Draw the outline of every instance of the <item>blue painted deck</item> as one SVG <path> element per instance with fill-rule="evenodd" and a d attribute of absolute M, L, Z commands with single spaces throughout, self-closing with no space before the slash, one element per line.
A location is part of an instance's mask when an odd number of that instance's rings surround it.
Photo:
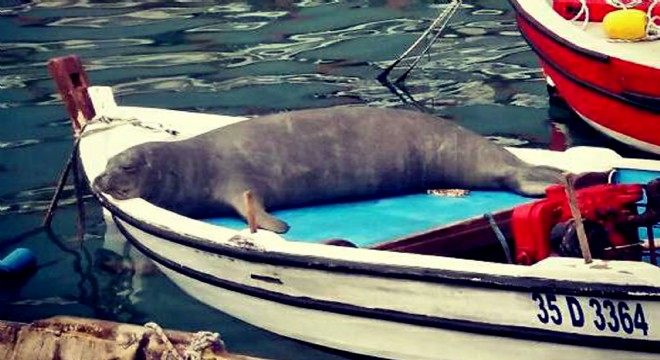
<path fill-rule="evenodd" d="M 660 177 L 660 172 L 637 170 L 624 170 L 622 171 L 617 171 L 613 179 L 613 182 L 618 183 L 638 183 L 645 184 L 654 179 Z M 639 228 L 639 239 L 648 239 L 648 233 L 646 228 Z M 653 235 L 654 239 L 660 239 L 660 226 L 656 224 L 653 228 Z M 639 207 L 638 210 L 640 213 L 644 211 L 644 207 Z M 646 198 L 644 198 L 641 203 L 646 203 Z"/>
<path fill-rule="evenodd" d="M 287 240 L 309 242 L 317 242 L 330 239 L 347 239 L 359 246 L 367 246 L 421 232 L 444 225 L 489 213 L 510 208 L 516 205 L 534 200 L 511 193 L 491 191 L 473 191 L 465 197 L 445 197 L 423 194 L 418 194 L 372 200 L 315 206 L 277 211 L 272 214 L 287 222 L 291 228 L 284 236 Z M 245 222 L 237 218 L 217 218 L 205 220 L 207 222 L 236 229 L 246 228 Z"/>
<path fill-rule="evenodd" d="M 277 211 L 272 214 L 287 222 L 291 228 L 284 236 L 288 241 L 317 242 L 330 239 L 346 239 L 362 247 L 369 246 L 403 237 L 485 214 L 507 209 L 535 199 L 520 196 L 512 193 L 495 191 L 473 191 L 465 197 L 445 197 L 423 194 L 418 194 L 372 200 L 324 205 Z M 645 183 L 660 176 L 658 172 L 631 170 L 622 170 L 617 172 L 614 178 L 614 183 Z M 205 220 L 206 222 L 235 229 L 243 229 L 247 226 L 241 218 L 215 218 Z M 640 238 L 647 239 L 646 230 L 640 229 Z M 654 231 L 656 238 L 660 238 L 660 228 Z"/>

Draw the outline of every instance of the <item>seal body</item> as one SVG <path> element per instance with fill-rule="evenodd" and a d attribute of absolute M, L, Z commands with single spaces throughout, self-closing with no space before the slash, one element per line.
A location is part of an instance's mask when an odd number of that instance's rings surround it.
<path fill-rule="evenodd" d="M 256 196 L 257 223 L 260 227 L 279 232 L 286 231 L 287 225 L 269 215 L 264 211 L 316 203 L 395 195 L 445 187 L 473 189 L 505 189 L 527 196 L 543 196 L 546 187 L 561 180 L 561 170 L 525 163 L 506 150 L 477 134 L 439 117 L 412 111 L 363 107 L 338 107 L 287 112 L 260 117 L 237 123 L 183 141 L 146 143 L 129 149 L 110 159 L 105 172 L 95 179 L 94 187 L 119 199 L 141 197 L 157 205 L 188 216 L 198 217 L 236 213 L 245 217 L 246 211 L 242 195 L 249 190 Z"/>

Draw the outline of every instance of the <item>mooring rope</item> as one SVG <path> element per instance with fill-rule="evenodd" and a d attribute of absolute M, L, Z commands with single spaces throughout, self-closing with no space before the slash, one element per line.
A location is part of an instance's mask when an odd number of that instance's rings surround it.
<path fill-rule="evenodd" d="M 403 73 L 403 74 L 396 79 L 394 83 L 399 83 L 404 81 L 407 76 L 418 64 L 425 54 L 426 55 L 442 33 L 450 19 L 462 4 L 462 0 L 449 0 L 449 4 L 440 13 L 425 31 L 391 64 L 376 77 L 382 82 L 389 81 L 388 76 L 392 70 L 398 66 L 403 61 L 407 58 L 413 58 L 412 62 Z M 428 37 L 430 39 L 419 55 L 411 55 L 411 53 L 421 45 Z"/>
<path fill-rule="evenodd" d="M 183 351 L 183 355 L 177 351 L 174 345 L 169 339 L 162 328 L 154 322 L 147 322 L 144 326 L 154 331 L 159 337 L 167 349 L 161 356 L 161 360 L 168 360 L 172 356 L 176 360 L 202 360 L 204 350 L 208 348 L 214 344 L 219 343 L 224 350 L 224 345 L 218 333 L 206 331 L 200 331 L 194 334 L 189 344 Z"/>
<path fill-rule="evenodd" d="M 655 22 L 660 22 L 660 16 L 653 16 L 653 11 L 656 6 L 660 3 L 660 0 L 654 0 L 649 7 L 647 13 L 647 26 L 646 30 L 647 36 L 651 36 L 656 39 L 660 38 L 660 24 Z"/>
<path fill-rule="evenodd" d="M 632 0 L 628 1 L 614 0 L 606 0 L 606 3 L 614 7 L 616 7 L 620 9 L 630 9 L 642 4 L 643 0 Z"/>
<path fill-rule="evenodd" d="M 178 136 L 180 131 L 165 127 L 161 123 L 154 124 L 147 123 L 136 118 L 119 118 L 104 116 L 99 116 L 88 121 L 84 121 L 75 139 L 73 147 L 66 164 L 59 177 L 57 186 L 43 221 L 43 226 L 50 227 L 55 210 L 57 207 L 65 184 L 68 178 L 71 169 L 75 168 L 81 139 L 86 136 L 105 131 L 121 126 L 129 124 L 137 127 L 156 132 L 164 132 L 172 136 Z M 93 129 L 89 129 L 88 126 L 95 123 L 106 123 L 105 127 Z M 75 185 L 77 196 L 81 193 L 77 183 Z M 84 219 L 83 214 L 78 219 Z M 80 204 L 80 197 L 77 202 Z M 82 212 L 81 207 L 78 212 Z M 80 112 L 79 116 L 83 116 Z"/>
<path fill-rule="evenodd" d="M 202 360 L 203 351 L 216 343 L 220 343 L 224 350 L 224 345 L 218 333 L 206 331 L 199 331 L 193 335 L 193 337 L 191 341 L 184 351 L 184 355 L 186 360 Z"/>
<path fill-rule="evenodd" d="M 171 354 L 175 360 L 186 360 L 178 352 L 163 330 L 159 325 L 154 322 L 147 322 L 144 326 L 154 331 L 159 337 L 165 346 L 167 350 L 161 355 L 161 360 L 168 360 Z"/>
<path fill-rule="evenodd" d="M 585 30 L 589 23 L 590 13 L 589 14 L 589 9 L 586 3 L 586 0 L 580 0 L 581 6 L 581 7 L 579 11 L 570 21 L 575 21 L 578 19 L 584 14 L 584 17 L 583 22 L 581 28 L 583 30 Z"/>
<path fill-rule="evenodd" d="M 643 38 L 631 40 L 623 39 L 608 39 L 609 42 L 630 42 L 651 41 L 660 39 L 660 25 L 656 22 L 660 22 L 660 16 L 654 16 L 653 11 L 660 1 L 660 0 L 653 0 L 646 12 L 647 22 L 645 30 L 646 35 Z M 579 0 L 581 5 L 579 12 L 569 21 L 577 21 L 584 13 L 584 18 L 581 27 L 582 31 L 588 27 L 590 17 L 589 8 L 585 0 Z M 632 0 L 628 1 L 616 0 L 606 0 L 607 4 L 619 9 L 632 9 L 642 4 L 644 0 Z"/>
<path fill-rule="evenodd" d="M 179 131 L 174 129 L 168 128 L 159 123 L 148 123 L 140 120 L 134 117 L 127 118 L 111 117 L 103 115 L 89 121 L 87 124 L 95 123 L 99 122 L 108 125 L 102 128 L 90 130 L 84 133 L 81 130 L 81 136 L 87 136 L 92 134 L 109 130 L 120 126 L 131 125 L 156 132 L 164 132 L 174 136 L 179 135 Z"/>

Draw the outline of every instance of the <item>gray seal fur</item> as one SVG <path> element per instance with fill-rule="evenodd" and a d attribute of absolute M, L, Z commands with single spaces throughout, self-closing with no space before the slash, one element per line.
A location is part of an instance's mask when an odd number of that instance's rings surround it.
<path fill-rule="evenodd" d="M 189 217 L 200 217 L 236 214 L 246 218 L 247 210 L 242 194 L 249 189 L 255 197 L 256 219 L 259 227 L 281 233 L 288 231 L 288 225 L 268 214 L 265 209 L 271 210 L 320 203 L 412 193 L 436 188 L 505 189 L 525 196 L 542 196 L 547 186 L 561 182 L 562 171 L 550 167 L 529 165 L 506 150 L 477 134 L 439 117 L 412 111 L 363 107 L 337 107 L 333 108 L 293 111 L 264 116 L 237 123 L 182 141 L 145 143 L 131 148 L 110 159 L 104 172 L 95 179 L 93 187 L 118 199 L 141 197 L 154 204 Z"/>

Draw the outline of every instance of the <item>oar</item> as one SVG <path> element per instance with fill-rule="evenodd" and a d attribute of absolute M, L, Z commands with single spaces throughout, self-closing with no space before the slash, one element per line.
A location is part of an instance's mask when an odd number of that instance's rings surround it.
<path fill-rule="evenodd" d="M 564 183 L 569 205 L 575 224 L 582 254 L 586 264 L 589 264 L 593 261 L 588 242 L 581 214 L 575 193 L 572 176 L 569 172 L 564 175 Z"/>
<path fill-rule="evenodd" d="M 246 219 L 251 233 L 256 233 L 258 226 L 256 222 L 256 215 L 254 205 L 254 200 L 252 192 L 248 190 L 243 193 L 244 200 L 246 207 L 246 212 L 247 214 Z"/>

